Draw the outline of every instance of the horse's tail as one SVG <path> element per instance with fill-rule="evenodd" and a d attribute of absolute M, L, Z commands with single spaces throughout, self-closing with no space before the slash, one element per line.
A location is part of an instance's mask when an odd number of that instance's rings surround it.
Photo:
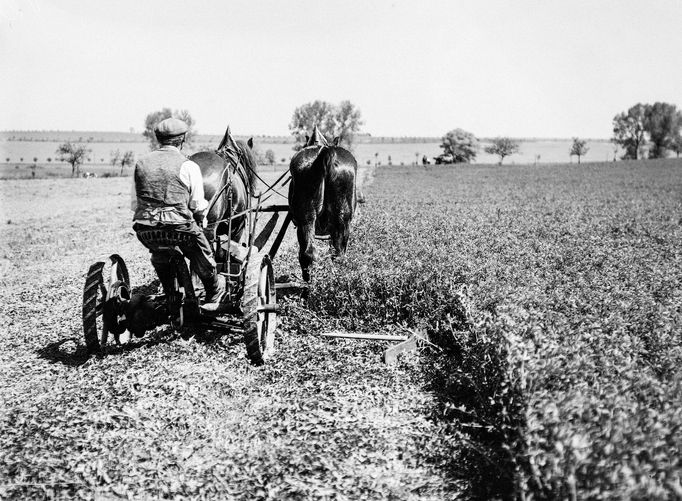
<path fill-rule="evenodd" d="M 334 181 L 336 177 L 336 169 L 337 157 L 336 153 L 332 147 L 324 146 L 321 150 L 316 160 L 318 162 L 319 167 L 324 174 L 324 178 L 330 181 Z"/>

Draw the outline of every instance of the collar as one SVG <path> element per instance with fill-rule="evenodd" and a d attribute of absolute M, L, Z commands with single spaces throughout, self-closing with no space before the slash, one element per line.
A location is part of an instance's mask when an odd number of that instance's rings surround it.
<path fill-rule="evenodd" d="M 176 147 L 171 145 L 163 145 L 159 147 L 157 151 L 175 151 L 180 152 L 179 148 Z"/>

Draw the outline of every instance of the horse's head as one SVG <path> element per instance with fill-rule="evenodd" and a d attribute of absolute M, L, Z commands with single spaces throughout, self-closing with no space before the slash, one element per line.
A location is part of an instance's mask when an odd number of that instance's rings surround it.
<path fill-rule="evenodd" d="M 245 142 L 242 140 L 235 140 L 232 135 L 228 126 L 223 138 L 216 149 L 216 153 L 223 158 L 236 169 L 242 168 L 248 179 L 249 189 L 250 195 L 255 195 L 257 188 L 257 181 L 258 177 L 257 173 L 258 167 L 256 157 L 253 151 L 253 137 Z"/>
<path fill-rule="evenodd" d="M 257 160 L 253 150 L 253 138 L 250 138 L 245 142 L 239 139 L 236 143 L 239 149 L 239 157 L 241 165 L 245 168 L 249 181 L 250 195 L 255 196 L 257 192 L 258 176 L 257 172 L 258 168 Z"/>

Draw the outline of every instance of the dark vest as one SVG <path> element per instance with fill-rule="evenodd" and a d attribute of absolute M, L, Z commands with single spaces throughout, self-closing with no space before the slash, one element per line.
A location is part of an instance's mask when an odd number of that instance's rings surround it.
<path fill-rule="evenodd" d="M 192 213 L 188 206 L 190 198 L 189 188 L 182 182 L 179 175 L 182 164 L 188 159 L 175 148 L 163 147 L 137 160 L 135 171 L 135 185 L 137 200 L 137 208 L 134 215 L 134 220 L 143 220 L 156 221 L 161 223 L 178 224 L 192 220 Z"/>

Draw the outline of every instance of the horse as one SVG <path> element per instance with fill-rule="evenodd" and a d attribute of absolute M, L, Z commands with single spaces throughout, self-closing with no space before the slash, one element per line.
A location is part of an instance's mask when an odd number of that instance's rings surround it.
<path fill-rule="evenodd" d="M 304 147 L 291 159 L 290 166 L 291 180 L 288 193 L 289 215 L 296 226 L 299 246 L 299 261 L 304 281 L 310 282 L 312 278 L 312 266 L 315 259 L 314 238 L 329 235 L 330 243 L 333 248 L 332 259 L 344 255 L 347 249 L 351 221 L 357 205 L 357 190 L 356 185 L 357 161 L 349 151 L 339 146 L 339 137 L 330 145 L 315 126 L 311 137 L 307 137 Z"/>
<path fill-rule="evenodd" d="M 204 196 L 209 202 L 208 212 L 205 216 L 207 220 L 207 225 L 211 230 L 215 229 L 215 235 L 227 235 L 229 226 L 228 222 L 231 216 L 245 211 L 250 207 L 251 197 L 255 196 L 257 187 L 257 164 L 253 149 L 253 139 L 251 138 L 246 142 L 233 139 L 228 126 L 224 136 L 215 152 L 209 151 L 203 151 L 193 154 L 188 158 L 199 165 L 203 179 Z M 240 242 L 245 226 L 246 214 L 234 219 L 232 223 L 230 239 L 236 242 Z M 231 197 L 231 205 L 227 195 Z"/>

